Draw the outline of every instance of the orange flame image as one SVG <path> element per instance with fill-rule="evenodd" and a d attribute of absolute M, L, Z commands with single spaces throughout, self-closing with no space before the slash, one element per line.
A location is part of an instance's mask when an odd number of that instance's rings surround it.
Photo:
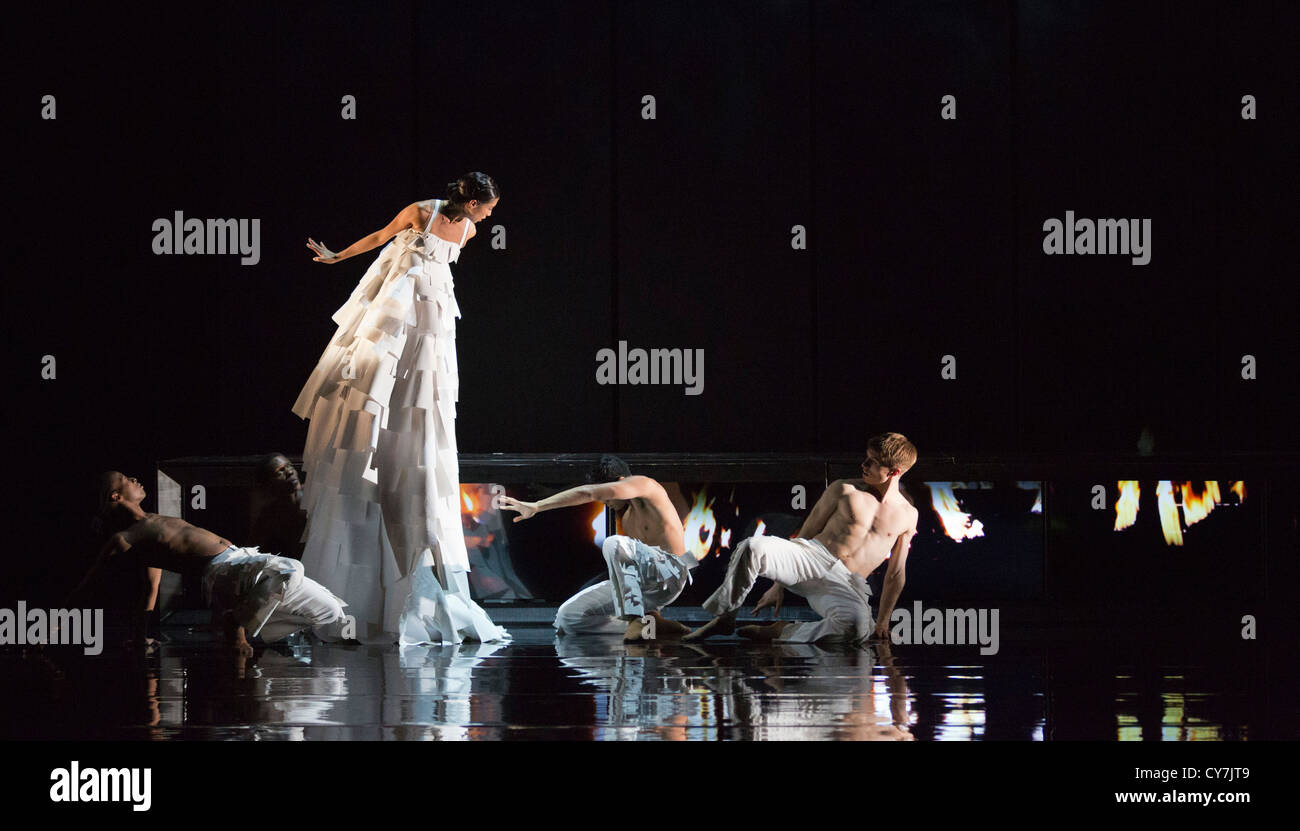
<path fill-rule="evenodd" d="M 760 518 L 757 522 L 756 528 L 753 536 L 765 535 L 765 522 L 761 519 Z"/>
<path fill-rule="evenodd" d="M 1189 527 L 1205 518 L 1221 502 L 1220 493 L 1217 481 L 1205 481 L 1202 493 L 1196 493 L 1192 482 L 1181 482 L 1181 492 L 1184 524 Z"/>
<path fill-rule="evenodd" d="M 1172 481 L 1168 480 L 1160 480 L 1157 485 L 1158 510 L 1164 537 L 1167 544 L 1179 546 L 1183 544 L 1182 530 L 1179 521 L 1178 508 L 1175 502 Z"/>
<path fill-rule="evenodd" d="M 725 528 L 721 530 L 719 541 L 719 550 L 730 547 L 732 529 Z"/>
<path fill-rule="evenodd" d="M 705 557 L 712 546 L 716 527 L 716 521 L 712 508 L 714 499 L 710 499 L 706 504 L 707 486 L 699 491 L 690 510 L 683 522 L 685 547 L 698 559 Z"/>
<path fill-rule="evenodd" d="M 1129 527 L 1135 523 L 1140 503 L 1140 488 L 1137 480 L 1119 480 L 1118 485 L 1120 496 L 1115 504 L 1116 516 L 1114 530 L 1119 531 Z"/>
<path fill-rule="evenodd" d="M 932 506 L 942 525 L 947 536 L 958 542 L 971 538 L 984 536 L 982 522 L 972 519 L 971 515 L 962 511 L 959 500 L 953 495 L 953 482 L 926 482 L 932 493 Z"/>
<path fill-rule="evenodd" d="M 1183 531 L 1206 518 L 1216 507 L 1225 504 L 1218 480 L 1195 483 L 1190 481 L 1174 482 L 1170 480 L 1163 480 L 1157 483 L 1157 500 L 1163 535 L 1168 545 L 1183 546 Z M 1121 495 L 1116 504 L 1116 532 L 1134 525 L 1138 508 L 1139 490 L 1137 482 L 1119 481 Z M 1238 505 L 1245 501 L 1245 481 L 1231 481 L 1226 491 L 1236 494 Z M 1179 511 L 1181 506 L 1181 523 Z"/>

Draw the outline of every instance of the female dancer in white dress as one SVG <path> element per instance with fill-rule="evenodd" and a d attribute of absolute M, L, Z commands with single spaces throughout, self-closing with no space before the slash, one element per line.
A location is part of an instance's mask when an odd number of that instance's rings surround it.
<path fill-rule="evenodd" d="M 510 638 L 471 598 L 466 573 L 469 568 L 461 523 L 458 466 L 454 424 L 458 383 L 454 322 L 459 315 L 450 267 L 479 222 L 490 216 L 499 199 L 496 183 L 483 173 L 471 173 L 448 185 L 448 198 L 408 204 L 387 226 L 337 253 L 309 238 L 317 262 L 336 263 L 388 243 L 333 319 L 339 327 L 295 403 L 293 413 L 311 419 L 304 454 L 305 481 L 302 504 L 308 513 L 303 562 L 309 574 L 348 602 L 360 637 L 397 636 L 401 643 L 459 643 L 464 640 L 499 641 Z"/>

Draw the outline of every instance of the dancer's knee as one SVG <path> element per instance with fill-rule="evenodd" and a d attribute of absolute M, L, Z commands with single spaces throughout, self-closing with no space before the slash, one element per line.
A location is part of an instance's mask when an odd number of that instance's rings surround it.
<path fill-rule="evenodd" d="M 768 548 L 777 538 L 769 537 L 765 535 L 761 535 L 748 538 L 737 551 L 744 557 L 761 564 L 767 555 Z"/>
<path fill-rule="evenodd" d="M 567 610 L 563 605 L 557 611 L 556 616 L 553 622 L 553 627 L 562 632 L 575 632 L 580 626 L 580 615 L 575 615 L 571 610 Z"/>
<path fill-rule="evenodd" d="M 616 618 L 606 615 L 601 615 L 589 613 L 585 614 L 571 611 L 567 612 L 561 609 L 557 614 L 552 626 L 561 633 L 570 634 L 586 634 L 604 631 L 610 627 L 613 622 L 618 622 Z"/>
<path fill-rule="evenodd" d="M 823 620 L 827 622 L 836 634 L 849 634 L 856 631 L 861 625 L 862 616 L 860 612 L 844 606 L 836 606 L 825 610 Z M 870 618 L 869 611 L 865 617 L 869 622 Z"/>
<path fill-rule="evenodd" d="M 331 596 L 325 605 L 320 611 L 315 625 L 328 624 L 339 622 L 346 617 L 343 604 L 336 598 Z"/>
<path fill-rule="evenodd" d="M 728 562 L 729 569 L 733 569 L 749 563 L 755 557 L 754 547 L 755 541 L 760 540 L 762 537 L 752 537 L 741 540 L 739 544 L 733 549 Z"/>
<path fill-rule="evenodd" d="M 875 620 L 869 609 L 857 614 L 854 627 L 854 637 L 859 640 L 871 637 L 874 633 L 875 627 Z"/>
<path fill-rule="evenodd" d="M 292 576 L 298 585 L 293 586 L 295 593 L 291 601 L 294 615 L 301 619 L 305 618 L 313 627 L 341 622 L 346 616 L 345 603 L 321 584 L 304 576 L 300 569 Z"/>
<path fill-rule="evenodd" d="M 284 577 L 283 586 L 286 592 L 291 591 L 296 591 L 302 588 L 306 578 L 305 569 L 301 561 L 277 556 L 276 565 L 281 568 L 286 568 L 290 570 Z"/>
<path fill-rule="evenodd" d="M 554 628 L 567 633 L 574 633 L 582 631 L 584 627 L 584 619 L 591 616 L 584 613 L 584 608 L 573 598 L 560 605 L 553 623 Z"/>

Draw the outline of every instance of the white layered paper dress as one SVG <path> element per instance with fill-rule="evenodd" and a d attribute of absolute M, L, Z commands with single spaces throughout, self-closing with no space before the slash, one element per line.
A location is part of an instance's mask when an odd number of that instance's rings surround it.
<path fill-rule="evenodd" d="M 456 261 L 468 231 L 468 219 L 460 244 L 439 238 L 429 230 L 441 200 L 423 204 L 432 213 L 424 231 L 404 228 L 383 248 L 346 303 L 332 317 L 339 326 L 292 409 L 310 422 L 304 454 L 304 505 L 308 514 L 303 562 L 309 575 L 347 601 L 359 635 L 396 636 L 403 644 L 505 641 L 509 636 L 471 599 L 466 572 L 470 569 L 462 531 L 455 426 L 458 379 L 454 323 L 460 315 L 454 295 L 450 263 Z"/>

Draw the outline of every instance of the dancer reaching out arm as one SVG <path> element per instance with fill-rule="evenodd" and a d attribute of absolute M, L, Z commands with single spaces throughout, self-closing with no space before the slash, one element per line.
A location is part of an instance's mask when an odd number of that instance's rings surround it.
<path fill-rule="evenodd" d="M 427 224 L 432 224 L 436 216 L 429 216 L 427 211 L 418 203 L 412 203 L 400 211 L 384 228 L 367 235 L 341 251 L 336 253 L 331 251 L 321 242 L 308 238 L 307 247 L 316 253 L 312 261 L 330 264 L 335 264 L 351 257 L 363 254 L 389 242 L 397 233 L 408 228 L 419 230 Z M 476 229 L 471 221 L 466 243 L 476 235 Z M 486 213 L 479 217 L 480 221 L 491 214 L 491 208 L 487 207 Z"/>
<path fill-rule="evenodd" d="M 588 477 L 588 484 L 571 488 L 536 502 L 526 502 L 503 496 L 500 500 L 501 509 L 517 511 L 516 523 L 547 510 L 601 501 L 619 516 L 624 533 L 606 537 L 601 548 L 610 578 L 578 592 L 558 609 L 554 627 L 562 634 L 623 632 L 625 640 L 681 636 L 690 630 L 685 625 L 662 616 L 658 610 L 670 604 L 690 581 L 690 572 L 699 562 L 686 550 L 685 535 L 679 516 L 662 485 L 648 476 L 632 475 L 626 463 L 614 455 L 605 455 Z M 653 618 L 653 629 L 645 628 Z"/>
<path fill-rule="evenodd" d="M 599 484 L 587 484 L 574 487 L 532 503 L 518 500 L 505 496 L 500 497 L 501 509 L 519 512 L 514 522 L 522 521 L 544 511 L 596 502 L 607 503 L 617 502 L 621 504 L 635 498 L 654 498 L 656 489 L 663 490 L 656 481 L 644 476 L 630 476 L 614 482 Z"/>
<path fill-rule="evenodd" d="M 388 224 L 337 253 L 315 239 L 307 239 L 315 261 L 330 264 L 384 246 L 341 308 L 330 317 L 339 325 L 293 405 L 294 414 L 311 421 L 303 454 L 304 485 L 303 504 L 308 513 L 302 562 L 325 586 L 348 593 L 361 634 L 377 637 L 395 635 L 401 643 L 501 642 L 510 638 L 471 597 L 468 558 L 461 520 L 455 430 L 457 375 L 455 332 L 459 312 L 451 267 L 479 223 L 491 216 L 500 198 L 495 180 L 479 171 L 449 182 L 446 197 L 407 204 Z"/>

